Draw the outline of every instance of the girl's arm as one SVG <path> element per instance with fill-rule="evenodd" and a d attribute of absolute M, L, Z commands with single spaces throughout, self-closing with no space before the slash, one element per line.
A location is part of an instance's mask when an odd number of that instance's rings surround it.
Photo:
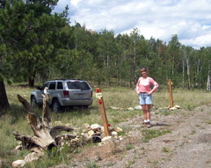
<path fill-rule="evenodd" d="M 136 93 L 139 94 L 139 88 L 140 78 L 139 78 L 136 84 Z"/>
<path fill-rule="evenodd" d="M 150 78 L 150 85 L 151 83 L 154 87 L 152 89 L 148 94 L 151 94 L 155 92 L 159 86 L 159 85 L 154 79 Z"/>

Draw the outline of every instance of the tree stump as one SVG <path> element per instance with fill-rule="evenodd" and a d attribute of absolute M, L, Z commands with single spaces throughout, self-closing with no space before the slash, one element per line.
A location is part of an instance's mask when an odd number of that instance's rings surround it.
<path fill-rule="evenodd" d="M 26 115 L 28 123 L 32 130 L 34 134 L 34 136 L 24 135 L 19 134 L 16 130 L 13 134 L 17 140 L 22 142 L 22 149 L 27 149 L 31 151 L 33 153 L 31 153 L 24 158 L 24 160 L 18 160 L 13 162 L 12 165 L 14 167 L 24 167 L 24 165 L 28 162 L 39 159 L 44 154 L 43 150 L 50 150 L 54 147 L 58 146 L 60 142 L 61 138 L 59 138 L 65 135 L 60 135 L 58 134 L 62 131 L 66 131 L 68 132 L 73 131 L 73 128 L 68 127 L 64 126 L 59 126 L 51 127 L 51 122 L 50 109 L 48 105 L 48 101 L 50 100 L 50 96 L 49 94 L 45 94 L 44 96 L 43 94 L 43 103 L 42 118 L 38 117 L 34 112 L 31 105 L 27 102 L 28 101 L 19 95 L 17 95 L 18 99 L 22 104 L 26 112 Z M 70 135 L 71 139 L 75 137 Z"/>

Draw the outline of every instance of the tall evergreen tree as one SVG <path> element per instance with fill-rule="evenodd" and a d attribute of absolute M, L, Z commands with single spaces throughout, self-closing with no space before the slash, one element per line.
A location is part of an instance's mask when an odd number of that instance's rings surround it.
<path fill-rule="evenodd" d="M 100 70 L 105 73 L 105 78 L 107 82 L 108 85 L 110 85 L 111 79 L 113 72 L 112 72 L 114 65 L 115 62 L 114 61 L 116 49 L 116 45 L 114 36 L 114 32 L 112 31 L 103 30 L 100 34 L 97 43 L 97 47 L 99 68 L 101 68 Z"/>
<path fill-rule="evenodd" d="M 10 2 L 9 0 L 6 3 L 5 8 L 1 11 L 0 15 L 2 16 L 0 20 L 1 28 L 1 32 L 0 34 L 3 44 L 6 44 L 7 48 L 10 52 L 8 55 L 8 59 L 17 67 L 19 71 L 16 70 L 15 73 L 26 76 L 28 80 L 30 86 L 34 86 L 34 80 L 37 73 L 41 72 L 45 68 L 49 66 L 49 63 L 53 62 L 54 59 L 57 53 L 58 48 L 62 48 L 61 37 L 61 28 L 63 28 L 67 22 L 66 15 L 66 10 L 61 14 L 51 14 L 53 8 L 59 0 L 35 0 L 19 1 L 15 0 Z"/>
<path fill-rule="evenodd" d="M 178 72 L 181 72 L 181 67 L 182 59 L 180 53 L 180 51 L 181 43 L 180 43 L 177 35 L 173 35 L 168 45 L 168 50 L 169 62 L 166 62 L 170 65 L 170 69 L 168 69 L 168 78 L 173 79 L 177 84 L 180 80 L 181 81 L 179 74 L 182 74 Z"/>
<path fill-rule="evenodd" d="M 1 64 L 0 71 L 1 83 L 5 77 L 7 79 L 12 76 L 22 75 L 27 77 L 29 82 L 30 87 L 34 85 L 35 75 L 40 72 L 52 62 L 57 54 L 57 50 L 63 46 L 60 40 L 61 34 L 60 30 L 67 24 L 68 20 L 66 19 L 67 13 L 67 7 L 61 15 L 57 13 L 51 14 L 53 7 L 57 4 L 58 0 L 11 0 L 5 0 L 4 3 L 1 3 L 0 16 L 0 58 Z M 1 93 L 5 90 L 3 82 L 0 86 L 0 91 Z M 6 102 L 7 97 L 4 95 L 4 102 Z M 9 71 L 5 71 L 6 68 Z"/>

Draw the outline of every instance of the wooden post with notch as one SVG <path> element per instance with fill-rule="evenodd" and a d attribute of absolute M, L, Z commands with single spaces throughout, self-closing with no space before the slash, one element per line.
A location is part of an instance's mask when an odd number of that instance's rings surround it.
<path fill-rule="evenodd" d="M 96 90 L 96 96 L 98 99 L 98 104 L 101 116 L 103 121 L 104 131 L 106 136 L 110 136 L 110 133 L 108 128 L 108 124 L 106 112 L 104 103 L 103 98 L 101 91 L 101 90 L 102 89 L 98 88 Z"/>
<path fill-rule="evenodd" d="M 173 96 L 172 91 L 172 84 L 171 79 L 168 79 L 168 88 L 170 100 L 170 108 L 174 106 Z"/>

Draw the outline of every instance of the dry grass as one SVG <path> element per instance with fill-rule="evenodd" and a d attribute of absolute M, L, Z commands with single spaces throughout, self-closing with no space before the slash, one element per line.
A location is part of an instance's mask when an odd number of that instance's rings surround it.
<path fill-rule="evenodd" d="M 174 105 L 178 105 L 182 108 L 187 110 L 191 110 L 196 107 L 201 105 L 210 103 L 211 94 L 210 93 L 203 90 L 188 90 L 176 89 L 174 90 L 173 91 L 173 95 Z M 138 105 L 138 97 L 134 89 L 118 88 L 105 88 L 107 89 L 102 89 L 105 102 L 107 107 L 114 106 L 126 108 L 129 107 L 133 107 L 137 105 Z M 166 107 L 170 104 L 169 95 L 167 88 L 165 88 L 161 90 L 163 91 L 158 91 L 153 94 L 153 102 L 155 107 Z"/>
<path fill-rule="evenodd" d="M 18 152 L 14 152 L 13 150 L 17 144 L 12 133 L 13 130 L 18 130 L 20 133 L 32 135 L 33 134 L 27 123 L 25 117 L 25 113 L 20 103 L 19 103 L 16 95 L 19 94 L 29 101 L 30 97 L 30 92 L 35 89 L 25 87 L 11 86 L 6 87 L 7 94 L 11 108 L 5 112 L 1 112 L 0 127 L 0 135 L 2 138 L 0 145 L 1 150 L 0 153 L 0 160 L 4 161 L 3 167 L 11 167 L 12 161 L 23 158 L 28 151 Z M 103 96 L 109 123 L 114 125 L 118 125 L 118 123 L 126 121 L 141 115 L 143 111 L 139 110 L 130 111 L 125 108 L 138 106 L 138 96 L 133 89 L 118 87 L 113 87 L 111 88 L 101 88 Z M 60 121 L 65 124 L 68 123 L 73 127 L 77 128 L 75 132 L 80 131 L 80 129 L 84 123 L 94 124 L 95 123 L 102 124 L 102 122 L 98 108 L 97 101 L 95 97 L 95 91 L 93 95 L 94 101 L 92 106 L 87 110 L 76 109 L 58 114 L 52 113 L 52 122 L 54 126 L 55 121 Z M 173 90 L 174 105 L 180 105 L 182 109 L 191 110 L 197 106 L 210 103 L 211 98 L 211 94 L 207 92 L 199 90 L 192 91 L 182 90 Z M 154 99 L 154 103 L 155 107 L 165 107 L 169 105 L 169 96 L 166 88 L 161 91 L 158 91 L 153 95 Z M 39 163 L 46 168 L 45 161 L 49 165 L 48 166 L 57 164 L 60 160 L 58 158 L 51 158 L 48 163 L 46 158 L 44 163 L 44 161 Z M 113 110 L 110 108 L 111 106 L 120 107 L 125 110 Z M 41 109 L 36 109 L 36 113 L 41 115 Z M 65 162 L 63 157 L 61 157 L 61 162 Z M 31 167 L 37 167 L 32 165 L 31 165 Z M 55 159 L 55 163 L 53 160 Z"/>

